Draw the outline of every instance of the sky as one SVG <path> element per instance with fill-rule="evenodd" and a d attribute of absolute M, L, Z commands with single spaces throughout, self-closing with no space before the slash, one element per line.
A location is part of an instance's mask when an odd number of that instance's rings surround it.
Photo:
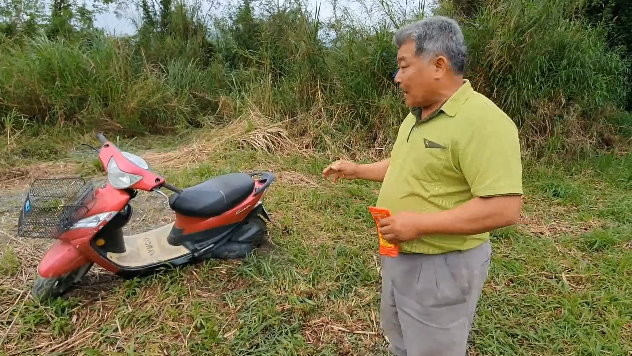
<path fill-rule="evenodd" d="M 139 17 L 135 10 L 128 8 L 121 8 L 117 9 L 114 5 L 108 7 L 108 11 L 95 15 L 95 26 L 103 29 L 108 33 L 112 35 L 130 35 L 136 32 L 136 28 L 131 19 Z"/>
<path fill-rule="evenodd" d="M 319 8 L 319 17 L 323 20 L 331 19 L 334 15 L 332 3 L 336 3 L 338 8 L 342 6 L 346 7 L 353 16 L 367 23 L 374 23 L 379 20 L 384 19 L 385 15 L 383 9 L 380 5 L 380 0 L 365 0 L 361 2 L 354 0 L 307 0 L 307 8 L 313 13 L 318 6 Z M 95 26 L 102 28 L 109 34 L 121 36 L 135 33 L 136 29 L 135 22 L 138 23 L 140 18 L 139 14 L 136 8 L 123 5 L 111 5 L 106 12 L 101 13 L 95 16 Z M 390 0 L 389 2 L 394 3 L 398 12 L 407 11 L 417 8 L 426 4 L 426 9 L 433 5 L 436 0 Z M 220 14 L 226 9 L 227 5 L 226 0 L 218 0 L 214 1 L 200 1 L 202 12 L 212 14 Z"/>

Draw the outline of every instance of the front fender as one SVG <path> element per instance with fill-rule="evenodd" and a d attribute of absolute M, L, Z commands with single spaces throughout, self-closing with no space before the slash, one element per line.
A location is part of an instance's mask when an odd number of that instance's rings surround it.
<path fill-rule="evenodd" d="M 59 240 L 57 240 L 50 248 L 40 262 L 38 268 L 38 272 L 41 277 L 48 278 L 55 278 L 66 274 L 91 261 L 86 257 L 74 246 L 66 242 Z"/>

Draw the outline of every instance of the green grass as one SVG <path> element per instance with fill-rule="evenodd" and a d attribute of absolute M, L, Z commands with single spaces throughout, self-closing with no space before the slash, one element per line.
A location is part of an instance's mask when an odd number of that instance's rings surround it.
<path fill-rule="evenodd" d="M 5 247 L 0 255 L 0 275 L 10 276 L 16 274 L 20 270 L 21 266 L 20 261 L 13 250 L 9 247 Z"/>
<path fill-rule="evenodd" d="M 386 344 L 380 334 L 378 313 L 380 282 L 373 224 L 365 208 L 374 203 L 379 184 L 363 182 L 326 183 L 318 175 L 331 158 L 316 154 L 302 155 L 295 153 L 270 154 L 228 146 L 202 163 L 182 169 L 165 169 L 163 173 L 172 181 L 182 186 L 197 183 L 215 174 L 271 167 L 280 176 L 265 199 L 273 220 L 269 231 L 273 246 L 242 261 L 212 261 L 130 281 L 87 278 L 67 298 L 39 304 L 19 294 L 31 286 L 17 276 L 35 274 L 34 265 L 15 263 L 25 252 L 14 244 L 8 244 L 2 258 L 0 301 L 4 307 L 0 322 L 7 334 L 3 347 L 10 354 L 27 350 L 26 355 L 59 352 L 88 355 L 122 354 L 179 355 L 183 353 L 217 355 L 386 355 Z M 602 154 L 570 164 L 553 160 L 525 162 L 525 224 L 499 230 L 493 233 L 494 256 L 471 339 L 474 352 L 484 355 L 628 355 L 632 348 L 632 224 L 630 175 L 632 164 L 630 155 L 617 156 Z M 144 143 L 120 141 L 120 146 L 138 149 Z"/>

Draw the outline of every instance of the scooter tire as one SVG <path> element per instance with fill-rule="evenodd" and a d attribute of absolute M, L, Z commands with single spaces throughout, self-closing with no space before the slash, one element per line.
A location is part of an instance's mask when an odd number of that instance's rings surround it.
<path fill-rule="evenodd" d="M 92 267 L 93 263 L 88 263 L 81 266 L 73 271 L 58 277 L 52 278 L 48 278 L 37 276 L 34 282 L 31 294 L 34 299 L 42 301 L 58 297 L 64 294 L 71 286 L 79 281 L 89 270 Z"/>
<path fill-rule="evenodd" d="M 249 223 L 252 224 L 257 225 L 261 231 L 257 234 L 256 234 L 252 241 L 253 246 L 258 247 L 263 243 L 267 234 L 267 223 L 259 216 L 256 216 L 249 218 Z"/>

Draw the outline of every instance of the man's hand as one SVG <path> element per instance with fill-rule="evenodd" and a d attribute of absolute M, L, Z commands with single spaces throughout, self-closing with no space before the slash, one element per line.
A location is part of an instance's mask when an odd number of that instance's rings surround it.
<path fill-rule="evenodd" d="M 384 239 L 392 243 L 398 243 L 416 239 L 422 236 L 419 230 L 419 223 L 423 218 L 422 214 L 410 212 L 401 212 L 389 217 L 380 219 L 379 223 L 379 227 Z"/>
<path fill-rule="evenodd" d="M 395 243 L 411 240 L 425 236 L 438 234 L 449 235 L 455 234 L 460 235 L 473 235 L 491 231 L 498 228 L 515 224 L 520 217 L 522 202 L 521 196 L 517 195 L 501 196 L 483 198 L 477 197 L 453 209 L 438 212 L 426 213 L 400 212 L 389 218 L 381 219 L 379 226 L 384 238 L 390 242 Z"/>
<path fill-rule="evenodd" d="M 354 179 L 358 178 L 358 169 L 359 165 L 353 162 L 343 160 L 339 160 L 334 162 L 325 168 L 322 173 L 324 178 L 329 179 L 335 182 L 339 179 Z"/>

